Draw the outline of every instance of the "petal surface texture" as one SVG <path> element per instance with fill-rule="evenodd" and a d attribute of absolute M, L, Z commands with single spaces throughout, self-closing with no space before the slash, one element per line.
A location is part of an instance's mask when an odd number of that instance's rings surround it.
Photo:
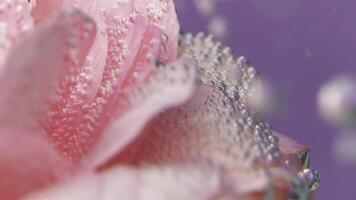
<path fill-rule="evenodd" d="M 76 73 L 72 80 L 63 87 L 63 94 L 71 95 L 60 95 L 61 102 L 54 102 L 52 112 L 47 124 L 46 131 L 57 147 L 67 158 L 75 162 L 80 161 L 92 148 L 103 131 L 104 127 L 109 123 L 112 110 L 117 107 L 117 102 L 121 97 L 121 91 L 128 88 L 133 89 L 144 81 L 155 69 L 156 58 L 164 62 L 171 62 L 176 59 L 176 53 L 178 41 L 178 33 L 179 25 L 172 1 L 126 1 L 114 2 L 110 0 L 96 1 L 79 0 L 75 1 L 49 1 L 39 0 L 32 13 L 37 23 L 45 21 L 47 17 L 55 15 L 58 11 L 53 8 L 74 7 L 78 8 L 93 18 L 99 30 L 92 47 L 84 63 L 75 63 Z"/>
<path fill-rule="evenodd" d="M 1 1 L 0 4 L 0 76 L 4 67 L 4 63 L 9 51 L 13 45 L 17 43 L 33 26 L 33 21 L 31 15 L 30 15 L 33 4 L 29 4 L 28 2 L 20 0 L 14 0 L 10 1 Z"/>
<path fill-rule="evenodd" d="M 73 181 L 69 183 L 60 185 L 42 193 L 30 196 L 24 200 L 46 200 L 50 199 L 63 200 L 115 200 L 119 199 L 130 200 L 184 200 L 209 199 L 209 197 L 213 197 L 217 192 L 219 184 L 219 177 L 215 174 L 203 173 L 206 172 L 194 168 L 178 167 L 151 167 L 139 169 L 126 167 L 119 167 L 100 174 L 92 174 L 79 176 Z"/>
<path fill-rule="evenodd" d="M 176 62 L 168 65 L 154 73 L 144 85 L 129 93 L 121 99 L 122 104 L 118 107 L 125 107 L 128 109 L 124 112 L 119 112 L 116 119 L 113 120 L 101 138 L 100 138 L 96 147 L 89 157 L 90 166 L 99 166 L 104 164 L 121 151 L 131 142 L 138 137 L 145 125 L 149 122 L 158 114 L 172 107 L 180 106 L 192 96 L 195 86 L 195 70 L 188 60 L 179 60 Z"/>
<path fill-rule="evenodd" d="M 83 14 L 76 10 L 71 10 L 62 14 L 52 21 L 40 27 L 33 31 L 18 45 L 11 51 L 6 63 L 6 68 L 3 75 L 0 78 L 1 84 L 0 88 L 2 92 L 0 95 L 0 119 L 1 127 L 14 127 L 24 129 L 28 128 L 39 129 L 50 109 L 50 103 L 56 101 L 60 101 L 61 97 L 69 94 L 61 94 L 64 83 L 71 79 L 76 69 L 72 66 L 77 62 L 83 62 L 86 54 L 90 48 L 96 31 L 93 22 Z M 36 46 L 36 52 L 32 49 Z M 18 59 L 20 54 L 22 59 Z"/>
<path fill-rule="evenodd" d="M 0 199 L 9 200 L 13 200 L 18 199 L 26 195 L 43 189 L 68 178 L 74 173 L 75 168 L 56 151 L 45 139 L 33 134 L 26 134 L 19 132 L 8 130 L 1 130 L 0 135 Z"/>

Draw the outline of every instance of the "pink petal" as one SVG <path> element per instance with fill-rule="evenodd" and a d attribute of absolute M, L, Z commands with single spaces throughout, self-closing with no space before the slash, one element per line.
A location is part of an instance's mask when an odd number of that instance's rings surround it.
<path fill-rule="evenodd" d="M 184 106 L 169 110 L 154 118 L 152 122 L 148 124 L 139 138 L 134 141 L 121 155 L 121 162 L 128 163 L 139 164 L 151 163 L 160 164 L 182 162 L 210 162 L 221 165 L 239 169 L 244 169 L 252 167 L 256 165 L 266 163 L 270 152 L 268 148 L 273 142 L 268 138 L 268 134 L 255 135 L 252 128 L 250 129 L 245 121 L 249 118 L 253 120 L 250 116 L 248 110 L 244 109 L 239 110 L 235 109 L 227 97 L 219 88 L 215 88 L 211 86 L 202 85 L 195 93 L 194 97 L 189 100 Z M 261 127 L 261 133 L 265 130 L 267 128 Z M 267 141 L 262 143 L 263 139 Z"/>
<path fill-rule="evenodd" d="M 159 58 L 162 62 L 167 63 L 174 61 L 177 57 L 179 31 L 180 28 L 175 9 L 174 2 L 173 0 L 133 0 L 137 10 L 146 18 L 149 24 L 153 24 L 161 28 L 164 35 L 164 41 L 163 46 L 160 53 Z"/>
<path fill-rule="evenodd" d="M 108 0 L 103 0 L 99 1 L 93 0 L 81 0 L 77 1 L 71 0 L 38 0 L 35 8 L 32 13 L 36 21 L 42 21 L 58 12 L 65 6 L 71 6 L 75 5 L 96 20 L 97 23 L 100 30 L 105 28 L 103 21 L 103 15 L 108 14 L 114 17 L 117 15 L 123 16 L 127 16 L 134 10 L 144 18 L 146 24 L 159 26 L 164 34 L 164 43 L 160 52 L 159 57 L 161 61 L 166 63 L 174 61 L 177 56 L 177 52 L 179 32 L 179 25 L 175 9 L 174 2 L 171 0 L 135 0 L 124 2 L 126 1 L 119 2 Z M 94 49 L 98 48 L 103 49 L 105 41 L 102 36 L 98 35 L 97 39 L 98 43 L 94 45 Z M 94 53 L 90 55 L 92 56 L 95 64 L 104 64 L 101 62 L 95 62 L 96 60 L 101 58 Z M 105 55 L 105 50 L 104 52 L 99 55 Z"/>
<path fill-rule="evenodd" d="M 81 71 L 81 74 L 92 77 L 91 83 L 90 87 L 82 88 L 81 85 L 74 84 L 73 87 L 67 87 L 65 94 L 69 93 L 78 87 L 87 93 L 85 101 L 71 103 L 71 99 L 66 100 L 63 96 L 63 104 L 58 103 L 53 106 L 57 109 L 52 109 L 54 117 L 50 118 L 47 131 L 58 147 L 68 158 L 74 161 L 80 160 L 91 148 L 102 131 L 109 119 L 111 110 L 116 106 L 116 102 L 120 95 L 121 90 L 127 87 L 133 89 L 149 75 L 155 66 L 155 60 L 158 55 L 162 55 L 161 46 L 162 33 L 155 26 L 146 24 L 154 24 L 168 30 L 164 23 L 175 23 L 176 27 L 170 27 L 170 30 L 178 29 L 178 24 L 174 10 L 174 6 L 172 2 L 166 4 L 155 2 L 156 10 L 148 12 L 152 7 L 152 2 L 140 2 L 139 6 L 134 3 L 122 4 L 114 4 L 111 0 L 97 1 L 86 1 L 82 0 L 77 2 L 75 5 L 91 16 L 97 23 L 101 34 L 97 35 L 95 42 L 87 58 L 87 66 L 91 71 Z M 53 5 L 64 6 L 63 2 L 54 1 L 51 3 L 43 1 L 39 1 L 33 13 L 35 17 L 48 16 L 54 15 L 56 11 L 53 9 Z M 157 18 L 153 18 L 156 11 L 165 14 Z M 82 109 L 80 110 L 71 108 L 73 104 Z M 70 5 L 74 5 L 72 2 L 66 1 Z M 177 36 L 175 36 L 175 43 L 177 45 Z M 171 46 L 176 51 L 177 46 Z M 144 6 L 145 10 L 139 10 Z M 63 108 L 70 108 L 63 111 Z M 90 91 L 99 91 L 96 93 Z M 92 90 L 87 92 L 89 88 Z"/>
<path fill-rule="evenodd" d="M 100 160 L 96 163 L 105 163 L 100 169 L 106 169 L 111 166 L 121 164 L 128 164 L 136 166 L 158 165 L 162 166 L 175 164 L 202 165 L 212 169 L 216 169 L 221 167 L 227 171 L 227 177 L 232 177 L 227 188 L 236 186 L 237 190 L 233 192 L 238 196 L 245 196 L 251 199 L 259 199 L 267 195 L 269 186 L 275 188 L 275 195 L 283 199 L 292 188 L 286 187 L 292 179 L 290 175 L 284 167 L 272 153 L 276 151 L 268 146 L 276 145 L 272 140 L 270 134 L 262 131 L 269 131 L 261 121 L 261 123 L 251 117 L 249 111 L 241 108 L 235 108 L 231 101 L 221 89 L 202 84 L 193 96 L 182 106 L 172 108 L 146 118 L 142 126 L 139 122 L 140 116 L 144 115 L 141 107 L 136 107 L 142 110 L 131 117 L 132 119 L 114 124 L 113 132 L 105 135 L 112 139 L 111 143 L 116 143 L 116 152 L 109 153 L 116 156 L 107 163 Z M 248 125 L 248 120 L 255 120 L 254 124 L 258 124 L 260 132 L 255 133 L 254 128 Z M 107 142 L 100 148 L 108 150 L 111 142 L 106 138 Z M 125 139 L 127 133 L 136 133 L 135 138 Z M 123 149 L 117 141 L 125 141 L 127 139 L 130 143 L 126 143 Z M 270 175 L 263 175 L 267 170 Z M 133 131 L 128 132 L 130 126 Z M 95 156 L 100 158 L 106 156 Z"/>
<path fill-rule="evenodd" d="M 154 166 L 142 168 L 126 167 L 117 167 L 111 168 L 106 171 L 95 174 L 84 174 L 70 181 L 47 190 L 30 196 L 24 200 L 45 200 L 49 199 L 64 200 L 115 200 L 119 199 L 130 200 L 196 200 L 219 199 L 246 199 L 253 200 L 264 199 L 268 197 L 264 195 L 271 188 L 276 189 L 268 182 L 270 177 L 262 174 L 254 174 L 247 172 L 242 173 L 234 172 L 228 172 L 221 169 L 210 169 L 197 165 L 169 165 L 167 166 Z M 288 198 L 288 193 L 276 193 L 273 197 L 277 200 L 283 200 Z M 286 180 L 279 180 L 281 185 L 275 185 L 278 187 L 288 187 L 288 183 L 282 182 Z"/>
<path fill-rule="evenodd" d="M 212 199 L 219 194 L 218 192 L 220 182 L 218 174 L 196 168 L 188 167 L 167 167 L 145 168 L 141 169 L 120 167 L 112 169 L 106 172 L 99 174 L 94 174 L 83 175 L 72 181 L 58 186 L 46 191 L 28 197 L 24 200 L 46 200 L 50 199 L 63 200 L 116 200 L 118 199 L 129 200 L 199 200 Z"/>
<path fill-rule="evenodd" d="M 88 157 L 89 166 L 97 167 L 106 163 L 127 146 L 131 142 L 135 139 L 148 122 L 159 113 L 171 107 L 174 107 L 182 104 L 191 96 L 195 85 L 195 75 L 194 70 L 190 65 L 188 61 L 181 60 L 165 67 L 150 78 L 150 80 L 131 94 L 129 94 L 128 99 L 121 99 L 121 105 L 119 108 L 127 108 L 123 111 L 122 109 L 119 110 L 117 120 L 113 120 L 109 127 L 105 131 L 95 148 Z"/>
<path fill-rule="evenodd" d="M 161 38 L 162 34 L 160 29 L 157 26 L 149 25 L 146 30 L 142 40 L 139 52 L 137 54 L 132 66 L 127 73 L 126 78 L 123 83 L 121 88 L 129 89 L 133 89 L 145 81 L 148 76 L 155 70 L 156 66 L 156 60 L 159 50 L 161 43 Z"/>
<path fill-rule="evenodd" d="M 106 124 L 111 111 L 115 105 L 115 102 L 119 95 L 120 90 L 129 71 L 140 48 L 142 38 L 145 32 L 146 28 L 141 18 L 137 18 L 129 29 L 122 33 L 117 32 L 121 30 L 121 26 L 110 26 L 108 32 L 109 36 L 108 51 L 109 53 L 106 59 L 106 63 L 99 89 L 92 101 L 83 104 L 80 102 L 78 103 L 81 109 L 76 114 L 72 109 L 68 110 L 70 115 L 66 112 L 55 112 L 56 115 L 60 114 L 61 120 L 51 120 L 48 132 L 50 137 L 57 141 L 63 141 L 57 146 L 65 155 L 68 159 L 75 161 L 79 161 L 91 148 L 101 133 L 103 128 Z M 63 107 L 61 104 L 57 104 L 59 109 Z"/>
<path fill-rule="evenodd" d="M 107 52 L 107 48 L 108 44 L 106 38 L 105 32 L 106 28 L 101 11 L 109 7 L 108 1 L 92 1 L 84 0 L 86 1 L 64 0 L 37 0 L 36 5 L 33 10 L 32 13 L 36 23 L 42 23 L 61 12 L 64 8 L 73 7 L 79 8 L 83 12 L 90 16 L 94 20 L 97 27 L 100 33 L 96 35 L 95 41 L 86 59 L 84 66 L 80 66 L 82 70 L 81 70 L 80 74 L 85 74 L 86 76 L 91 78 L 91 85 L 90 90 L 96 92 L 88 92 L 88 98 L 93 99 L 100 84 L 101 76 L 105 63 Z"/>
<path fill-rule="evenodd" d="M 16 42 L 20 40 L 25 33 L 30 29 L 31 29 L 33 25 L 32 18 L 30 14 L 32 6 L 28 2 L 21 0 L 14 0 L 10 1 L 4 1 L 0 2 L 0 75 L 1 75 L 4 63 L 10 49 Z"/>
<path fill-rule="evenodd" d="M 44 188 L 64 179 L 68 178 L 74 169 L 70 164 L 59 155 L 47 141 L 35 134 L 25 134 L 20 132 L 5 130 L 1 130 L 0 135 L 0 199 L 9 200 L 19 199 L 21 197 L 25 195 Z"/>
<path fill-rule="evenodd" d="M 33 11 L 32 9 L 32 14 L 35 20 L 35 23 L 42 23 L 46 21 L 48 21 L 48 19 L 55 17 L 55 15 L 62 11 L 65 7 L 70 5 L 74 3 L 74 0 L 35 0 L 35 5 Z"/>
<path fill-rule="evenodd" d="M 0 79 L 1 84 L 0 87 L 1 92 L 0 97 L 0 127 L 14 127 L 22 129 L 34 128 L 40 131 L 43 127 L 39 126 L 45 118 L 51 102 L 59 102 L 68 94 L 63 92 L 63 88 L 69 82 L 76 72 L 75 65 L 83 63 L 85 57 L 92 44 L 96 31 L 94 23 L 80 12 L 75 10 L 65 12 L 53 21 L 38 28 L 22 41 L 10 54 L 6 63 L 6 69 L 3 75 Z"/>
<path fill-rule="evenodd" d="M 286 136 L 277 133 L 273 133 L 278 137 L 279 141 L 279 146 L 282 152 L 283 153 L 287 155 L 290 154 L 294 154 L 301 153 L 307 149 L 305 146 L 298 143 L 294 140 Z"/>
<path fill-rule="evenodd" d="M 294 140 L 286 136 L 277 133 L 273 133 L 278 137 L 279 143 L 279 147 L 281 151 L 283 159 L 287 162 L 291 170 L 296 170 L 294 171 L 298 172 L 305 169 L 305 168 L 309 168 L 309 155 L 309 149 L 305 146 L 298 143 Z"/>
<path fill-rule="evenodd" d="M 143 18 L 137 15 L 132 5 L 118 6 L 112 6 L 112 1 L 88 2 L 83 1 L 78 3 L 82 9 L 89 13 L 97 21 L 99 29 L 103 32 L 97 36 L 93 47 L 86 60 L 90 60 L 87 65 L 91 71 L 85 71 L 80 73 L 93 78 L 90 87 L 78 87 L 87 93 L 87 101 L 69 103 L 69 107 L 73 104 L 82 109 L 78 112 L 74 112 L 79 109 L 65 109 L 71 112 L 69 114 L 62 109 L 68 107 L 68 103 L 55 105 L 56 109 L 53 110 L 54 119 L 50 119 L 50 124 L 47 131 L 54 141 L 63 141 L 56 146 L 71 160 L 77 161 L 90 150 L 92 145 L 96 142 L 96 138 L 101 134 L 103 128 L 106 124 L 111 111 L 116 105 L 116 100 L 120 97 L 120 92 L 123 88 L 128 87 L 133 88 L 147 77 L 155 67 L 155 60 L 159 50 L 161 38 L 161 31 L 154 26 L 147 26 Z M 79 86 L 75 85 L 72 87 L 67 87 L 65 94 L 69 93 Z M 62 102 L 72 102 L 69 99 Z M 89 90 L 99 92 L 87 92 Z M 106 59 L 104 66 L 103 59 Z M 66 135 L 62 136 L 64 132 Z"/>
<path fill-rule="evenodd" d="M 133 12 L 143 17 L 146 25 L 154 25 L 160 28 L 163 33 L 164 42 L 160 51 L 159 55 L 159 59 L 163 62 L 167 63 L 175 60 L 177 56 L 178 41 L 179 31 L 179 24 L 176 13 L 174 3 L 172 0 L 133 0 L 125 2 L 125 1 L 118 2 L 110 0 L 95 1 L 81 0 L 78 4 L 79 8 L 83 9 L 86 13 L 90 14 L 96 20 L 100 27 L 103 19 L 103 15 L 115 19 L 121 19 L 117 16 L 124 16 L 128 17 Z"/>

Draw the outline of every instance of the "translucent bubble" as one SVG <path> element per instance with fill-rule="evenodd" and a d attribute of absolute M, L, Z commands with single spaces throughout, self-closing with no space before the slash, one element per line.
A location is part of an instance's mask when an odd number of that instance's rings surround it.
<path fill-rule="evenodd" d="M 196 6 L 199 13 L 205 16 L 212 15 L 214 13 L 215 13 L 216 4 L 216 0 L 194 0 L 194 2 Z"/>
<path fill-rule="evenodd" d="M 340 164 L 349 165 L 356 165 L 356 132 L 348 132 L 350 133 L 346 133 L 340 134 L 335 138 L 333 146 L 333 156 L 336 161 Z"/>
<path fill-rule="evenodd" d="M 226 19 L 223 17 L 216 16 L 212 17 L 209 23 L 208 28 L 209 32 L 215 36 L 216 37 L 220 39 L 222 39 L 226 37 L 228 33 L 228 23 Z"/>
<path fill-rule="evenodd" d="M 310 190 L 310 191 L 314 191 L 319 187 L 320 183 L 320 177 L 317 171 L 313 169 L 308 168 L 308 169 L 303 170 L 300 175 L 301 175 L 301 177 L 307 184 Z"/>
<path fill-rule="evenodd" d="M 277 114 L 280 110 L 282 106 L 282 99 L 275 89 L 271 84 L 271 83 L 266 80 L 259 79 L 254 83 L 253 83 L 251 88 L 247 97 L 248 98 L 246 102 L 248 102 L 249 106 L 257 112 L 263 115 L 273 115 Z"/>
<path fill-rule="evenodd" d="M 341 126 L 348 127 L 356 128 L 356 77 L 352 76 L 338 76 L 333 79 L 329 82 L 324 85 L 320 90 L 318 96 L 318 105 L 321 113 L 324 118 L 330 122 Z"/>

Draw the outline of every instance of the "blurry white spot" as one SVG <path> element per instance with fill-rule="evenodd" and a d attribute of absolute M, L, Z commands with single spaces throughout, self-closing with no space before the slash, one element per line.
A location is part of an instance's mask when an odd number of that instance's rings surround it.
<path fill-rule="evenodd" d="M 356 77 L 346 76 L 338 76 L 322 87 L 318 95 L 318 102 L 320 111 L 323 117 L 330 122 L 338 125 L 350 127 L 351 126 L 356 126 Z"/>
<path fill-rule="evenodd" d="M 333 153 L 334 159 L 341 164 L 350 164 L 355 165 L 356 163 L 356 133 L 347 133 L 345 134 L 339 134 L 337 138 L 334 140 Z"/>
<path fill-rule="evenodd" d="M 205 16 L 211 15 L 215 12 L 216 4 L 216 0 L 195 0 L 194 2 L 196 6 L 199 13 Z"/>
<path fill-rule="evenodd" d="M 247 101 L 246 101 L 252 109 L 261 114 L 266 115 L 272 115 L 277 113 L 281 108 L 281 106 L 282 102 L 280 97 L 275 90 L 268 81 L 258 79 L 252 86 L 249 93 Z"/>
<path fill-rule="evenodd" d="M 228 24 L 225 18 L 221 17 L 214 16 L 209 23 L 208 28 L 209 32 L 216 37 L 220 39 L 222 39 L 226 37 L 228 33 Z"/>

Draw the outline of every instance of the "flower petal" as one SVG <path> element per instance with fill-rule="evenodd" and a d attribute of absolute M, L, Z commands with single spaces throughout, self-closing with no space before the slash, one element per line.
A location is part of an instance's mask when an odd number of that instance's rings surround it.
<path fill-rule="evenodd" d="M 32 16 L 34 17 L 35 21 L 35 23 L 41 23 L 45 22 L 54 17 L 55 17 L 55 15 L 62 11 L 65 7 L 70 5 L 74 3 L 74 0 L 35 0 L 35 5 L 33 10 L 32 11 Z"/>
<path fill-rule="evenodd" d="M 34 134 L 25 134 L 20 132 L 5 130 L 1 130 L 0 135 L 0 199 L 12 200 L 17 199 L 29 193 L 37 191 L 69 177 L 74 170 L 74 167 L 55 151 L 51 145 L 44 139 Z"/>
<path fill-rule="evenodd" d="M 82 175 L 75 180 L 55 187 L 50 190 L 30 196 L 24 200 L 46 200 L 50 199 L 63 200 L 114 200 L 118 199 L 131 200 L 194 200 L 200 200 L 209 199 L 218 194 L 220 181 L 217 173 L 203 173 L 208 171 L 202 170 L 198 168 L 173 166 L 175 167 L 157 167 L 137 169 L 138 168 L 120 167 L 111 169 L 103 173 L 91 175 Z"/>
<path fill-rule="evenodd" d="M 117 116 L 117 119 L 112 121 L 110 126 L 105 131 L 95 148 L 88 158 L 89 166 L 97 167 L 105 164 L 137 137 L 146 124 L 157 114 L 169 108 L 183 104 L 192 94 L 195 84 L 195 73 L 189 62 L 185 60 L 180 60 L 175 63 L 166 66 L 151 77 L 149 81 L 139 88 L 134 92 L 129 92 L 128 99 L 123 97 L 121 101 L 120 109 Z M 122 108 L 127 108 L 123 112 Z"/>
<path fill-rule="evenodd" d="M 90 70 L 88 75 L 88 70 L 80 73 L 93 78 L 89 87 L 84 88 L 80 85 L 75 85 L 72 87 L 68 87 L 65 93 L 71 93 L 78 88 L 87 93 L 86 101 L 72 102 L 72 95 L 68 95 L 65 103 L 56 105 L 58 109 L 53 111 L 54 119 L 50 119 L 50 125 L 47 131 L 54 141 L 58 143 L 57 147 L 70 159 L 74 161 L 80 160 L 91 148 L 107 123 L 111 110 L 116 106 L 115 102 L 119 98 L 121 90 L 128 86 L 133 87 L 144 80 L 146 76 L 150 74 L 155 67 L 155 60 L 159 49 L 161 38 L 161 31 L 156 27 L 151 25 L 147 26 L 143 18 L 136 13 L 131 5 L 121 6 L 117 7 L 113 6 L 111 1 L 99 1 L 101 2 L 78 3 L 82 9 L 89 13 L 98 23 L 99 28 L 102 32 L 97 37 L 88 58 L 91 62 L 87 65 Z M 98 92 L 86 92 L 90 89 Z M 73 108 L 72 104 L 81 109 Z M 102 62 L 105 57 L 105 66 Z M 60 144 L 56 141 L 62 141 Z M 95 55 L 93 59 L 91 55 Z M 134 77 L 138 74 L 138 78 Z"/>
<path fill-rule="evenodd" d="M 297 173 L 287 171 L 286 167 L 280 159 L 277 140 L 268 127 L 262 122 L 252 117 L 251 113 L 245 108 L 235 108 L 224 92 L 218 88 L 205 85 L 201 85 L 192 98 L 182 106 L 166 110 L 157 115 L 151 116 L 145 122 L 146 126 L 139 128 L 140 135 L 130 139 L 130 143 L 122 151 L 117 151 L 117 155 L 107 164 L 99 168 L 104 170 L 111 166 L 126 164 L 137 166 L 157 165 L 161 166 L 178 164 L 201 165 L 213 169 L 223 168 L 226 172 L 226 178 L 230 181 L 224 185 L 228 188 L 234 188 L 233 196 L 249 199 L 261 199 L 266 198 L 270 195 L 274 195 L 276 199 L 286 199 L 290 193 L 302 191 L 303 195 L 309 193 L 301 182 L 301 189 L 289 187 Z M 130 121 L 124 121 L 125 127 L 135 123 L 140 126 L 137 115 Z M 119 138 L 111 137 L 112 143 L 126 139 L 122 136 Z M 118 127 L 114 132 L 119 136 L 119 132 L 126 133 Z M 107 149 L 110 145 L 104 145 Z"/>
<path fill-rule="evenodd" d="M 122 26 L 112 26 L 108 27 L 108 41 L 108 54 L 106 59 L 106 63 L 99 89 L 94 98 L 86 103 L 79 103 L 81 109 L 78 113 L 73 113 L 73 109 L 67 111 L 73 114 L 68 117 L 68 113 L 62 113 L 60 121 L 56 120 L 51 121 L 50 125 L 55 127 L 47 131 L 54 140 L 61 142 L 57 147 L 69 159 L 76 162 L 80 160 L 92 147 L 108 121 L 111 111 L 115 105 L 115 102 L 119 95 L 122 85 L 127 77 L 136 56 L 140 48 L 142 39 L 146 29 L 142 18 L 139 17 L 130 24 L 132 26 L 121 33 Z M 55 114 L 61 114 L 61 112 L 55 112 Z M 59 108 L 62 108 L 59 103 Z M 62 133 L 66 133 L 64 136 Z"/>
<path fill-rule="evenodd" d="M 163 31 L 167 30 L 178 29 L 178 24 L 175 13 L 173 2 L 163 4 L 163 2 L 154 2 L 158 10 L 149 10 L 149 6 L 153 9 L 152 2 L 141 2 L 137 5 L 133 2 L 114 4 L 111 0 L 97 1 L 87 1 L 82 0 L 76 2 L 75 5 L 91 16 L 96 21 L 101 34 L 97 35 L 94 45 L 87 58 L 87 65 L 90 70 L 81 71 L 81 74 L 92 77 L 90 86 L 83 89 L 81 85 L 74 84 L 73 87 L 68 87 L 65 93 L 69 93 L 78 87 L 85 92 L 89 88 L 93 91 L 98 90 L 98 93 L 86 92 L 87 100 L 92 102 L 83 101 L 72 103 L 71 99 L 63 100 L 64 104 L 54 105 L 59 109 L 54 109 L 52 114 L 55 118 L 49 120 L 49 127 L 47 131 L 57 145 L 60 151 L 64 153 L 68 158 L 74 161 L 80 160 L 91 148 L 102 131 L 109 119 L 111 110 L 116 106 L 116 102 L 120 95 L 120 91 L 127 87 L 132 89 L 139 83 L 145 80 L 154 68 L 155 61 L 157 56 L 161 56 L 162 31 L 157 28 L 159 24 Z M 37 5 L 39 10 L 34 10 L 35 17 L 42 13 L 51 14 L 56 11 L 53 9 L 47 9 L 59 3 L 55 1 L 51 3 L 39 1 Z M 176 22 L 175 27 L 170 27 L 170 29 L 160 22 L 172 23 Z M 48 11 L 36 14 L 42 7 Z M 75 112 L 79 110 L 69 106 L 74 105 L 81 108 L 80 112 Z M 153 42 L 152 46 L 147 47 L 149 42 Z M 171 47 L 176 51 L 176 45 Z M 67 1 L 73 6 L 75 3 Z M 64 112 L 63 107 L 68 109 Z M 176 43 L 177 45 L 177 37 L 175 36 Z M 159 12 L 161 16 L 156 16 Z M 147 54 L 151 54 L 147 59 Z M 58 140 L 63 142 L 58 144 Z"/>
<path fill-rule="evenodd" d="M 298 143 L 294 140 L 286 136 L 277 133 L 273 133 L 278 137 L 279 143 L 279 147 L 281 151 L 283 159 L 287 162 L 291 170 L 295 170 L 297 172 L 301 171 L 307 168 L 309 168 L 310 162 L 310 154 L 309 149 L 305 146 Z"/>
<path fill-rule="evenodd" d="M 210 169 L 197 165 L 169 165 L 167 166 L 153 166 L 141 168 L 129 167 L 117 167 L 95 174 L 84 174 L 69 182 L 57 186 L 45 191 L 30 196 L 24 200 L 45 200 L 49 199 L 64 200 L 114 200 L 118 199 L 133 200 L 195 200 L 218 199 L 245 199 L 254 200 L 272 198 L 278 200 L 288 199 L 288 193 L 277 193 L 273 196 L 270 195 L 271 191 L 275 189 L 269 182 L 268 177 L 261 174 L 254 174 L 247 172 L 242 173 L 236 172 L 230 173 L 222 169 Z M 280 180 L 278 187 L 288 187 L 288 184 Z"/>
<path fill-rule="evenodd" d="M 174 61 L 177 57 L 179 31 L 180 28 L 175 9 L 174 2 L 171 0 L 133 0 L 137 10 L 146 18 L 149 24 L 153 24 L 161 28 L 161 29 L 164 34 L 164 43 L 159 56 L 160 61 L 167 63 Z"/>
<path fill-rule="evenodd" d="M 76 63 L 83 63 L 87 53 L 91 46 L 96 30 L 93 21 L 76 10 L 71 10 L 66 12 L 59 16 L 53 21 L 40 27 L 31 33 L 10 53 L 6 63 L 6 68 L 3 74 L 0 78 L 1 83 L 0 88 L 1 92 L 0 97 L 0 124 L 2 128 L 7 127 L 14 127 L 22 129 L 33 128 L 38 130 L 44 128 L 39 126 L 45 119 L 46 114 L 50 108 L 50 101 L 60 101 L 62 96 L 69 94 L 62 94 L 64 83 L 68 82 L 77 71 L 74 67 Z"/>
<path fill-rule="evenodd" d="M 289 170 L 283 159 L 277 137 L 268 124 L 257 118 L 253 112 L 244 104 L 246 99 L 238 98 L 248 91 L 248 86 L 254 79 L 253 68 L 240 58 L 235 61 L 233 57 L 229 59 L 230 54 L 223 50 L 220 45 L 215 43 L 209 38 L 198 36 L 194 39 L 187 36 L 181 50 L 183 57 L 192 58 L 197 66 L 199 87 L 194 96 L 181 107 L 170 109 L 153 118 L 145 127 L 142 133 L 112 160 L 111 164 L 129 164 L 137 166 L 174 164 L 178 163 L 201 164 L 214 168 L 221 166 L 231 172 L 239 174 L 237 178 L 241 178 L 241 174 L 250 173 L 254 176 L 263 173 L 262 177 L 268 184 L 258 190 L 258 196 L 272 195 L 285 199 L 289 192 L 304 195 L 309 193 L 304 184 L 297 178 L 298 172 Z M 242 72 L 241 77 L 236 77 L 228 72 L 232 69 Z M 239 195 L 249 195 L 257 190 L 246 190 Z M 295 180 L 301 188 L 293 188 L 289 187 Z M 213 60 L 204 60 L 204 56 Z M 228 64 L 237 64 L 233 68 Z M 243 181 L 239 184 L 246 185 Z M 200 45 L 206 48 L 199 48 Z M 268 190 L 273 187 L 273 191 Z"/>
<path fill-rule="evenodd" d="M 22 37 L 33 25 L 32 17 L 30 15 L 31 10 L 33 5 L 25 1 L 21 0 L 13 0 L 11 1 L 1 1 L 0 4 L 0 75 L 1 75 L 4 63 L 10 49 L 15 43 L 19 41 Z"/>
<path fill-rule="evenodd" d="M 125 88 L 125 90 L 133 89 L 143 83 L 146 79 L 156 68 L 156 61 L 159 50 L 161 43 L 161 38 L 162 34 L 161 30 L 157 27 L 153 25 L 149 25 L 146 30 L 142 40 L 139 52 L 138 52 L 132 65 L 127 73 L 126 78 L 122 84 L 122 88 Z"/>
<path fill-rule="evenodd" d="M 275 157 L 274 153 L 278 153 L 278 146 L 274 141 L 275 139 L 270 130 L 265 124 L 257 119 L 253 118 L 252 113 L 245 107 L 235 108 L 230 100 L 223 91 L 212 86 L 202 85 L 195 93 L 194 97 L 183 106 L 178 108 L 169 110 L 156 117 L 145 129 L 143 134 L 122 153 L 123 158 L 122 162 L 131 162 L 135 164 L 153 163 L 158 164 L 181 162 L 197 162 L 208 161 L 217 164 L 239 169 L 248 169 L 257 165 L 264 165 L 269 162 L 279 162 L 278 157 Z"/>
<path fill-rule="evenodd" d="M 174 2 L 171 0 L 138 0 L 120 1 L 118 2 L 110 0 L 103 0 L 99 1 L 93 0 L 81 0 L 77 1 L 71 0 L 37 0 L 37 4 L 32 13 L 36 21 L 42 21 L 53 15 L 66 6 L 72 6 L 74 5 L 95 19 L 100 30 L 105 28 L 103 21 L 106 14 L 112 15 L 113 18 L 115 15 L 128 16 L 133 10 L 143 17 L 146 24 L 158 26 L 163 31 L 164 42 L 161 50 L 159 54 L 159 58 L 162 62 L 167 63 L 174 61 L 177 56 L 179 29 L 179 24 L 175 9 Z M 104 46 L 103 41 L 104 38 L 99 34 L 97 38 L 98 44 L 94 44 L 94 49 L 98 48 L 100 49 Z M 96 58 L 101 58 L 94 53 L 91 56 L 95 62 Z M 98 54 L 105 55 L 105 51 Z M 130 12 L 128 8 L 132 9 Z"/>

